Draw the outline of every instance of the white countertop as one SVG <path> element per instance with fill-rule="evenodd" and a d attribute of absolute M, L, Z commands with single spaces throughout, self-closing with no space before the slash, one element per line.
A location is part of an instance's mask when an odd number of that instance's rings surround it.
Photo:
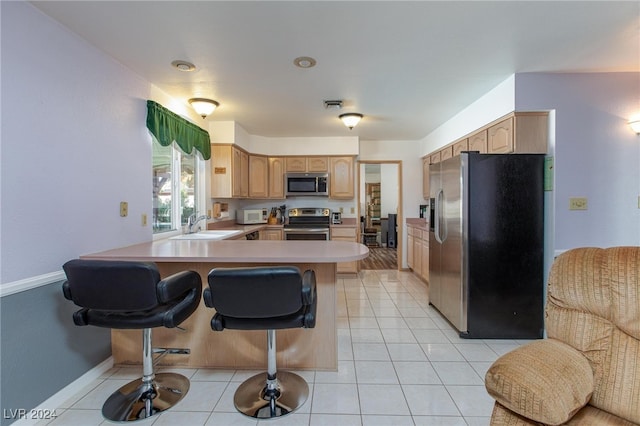
<path fill-rule="evenodd" d="M 220 240 L 216 241 L 196 240 L 174 240 L 165 239 L 80 256 L 84 259 L 121 260 L 163 262 L 261 263 L 333 263 L 359 260 L 367 257 L 369 253 L 368 248 L 362 244 L 353 242 L 335 241 L 280 241 L 258 240 Z"/>

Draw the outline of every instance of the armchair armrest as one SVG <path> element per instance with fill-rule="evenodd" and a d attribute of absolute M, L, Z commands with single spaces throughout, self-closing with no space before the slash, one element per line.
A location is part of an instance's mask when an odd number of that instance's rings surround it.
<path fill-rule="evenodd" d="M 200 275 L 194 271 L 181 271 L 170 276 L 158 282 L 156 289 L 157 298 L 160 303 L 167 303 L 181 296 L 185 293 L 190 291 L 194 291 L 197 293 L 197 297 L 200 297 L 201 287 L 202 287 Z"/>
<path fill-rule="evenodd" d="M 589 361 L 577 350 L 557 340 L 547 339 L 533 342 L 516 349 L 497 359 L 487 372 L 485 378 L 485 386 L 489 394 L 499 403 L 512 411 L 525 417 L 545 424 L 554 425 L 563 424 L 588 403 L 594 390 L 594 377 Z"/>

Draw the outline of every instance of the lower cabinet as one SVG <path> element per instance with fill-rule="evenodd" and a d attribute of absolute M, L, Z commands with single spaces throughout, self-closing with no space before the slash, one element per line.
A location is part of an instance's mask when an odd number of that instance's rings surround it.
<path fill-rule="evenodd" d="M 262 240 L 283 240 L 283 230 L 278 228 L 274 229 L 271 229 L 267 228 L 265 229 L 261 229 L 259 232 L 259 239 Z"/>
<path fill-rule="evenodd" d="M 429 234 L 428 230 L 421 227 L 412 226 L 408 224 L 407 227 L 408 238 L 407 249 L 407 264 L 414 274 L 426 281 L 429 279 Z"/>
<path fill-rule="evenodd" d="M 346 227 L 343 226 L 339 227 L 331 227 L 331 241 L 339 241 L 358 242 L 357 235 L 357 227 Z M 348 262 L 337 262 L 337 273 L 358 273 L 358 261 L 350 261 Z"/>

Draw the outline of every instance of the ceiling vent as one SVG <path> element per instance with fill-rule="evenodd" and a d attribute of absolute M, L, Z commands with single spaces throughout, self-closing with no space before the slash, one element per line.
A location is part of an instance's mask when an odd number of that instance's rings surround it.
<path fill-rule="evenodd" d="M 341 109 L 342 107 L 342 100 L 325 100 L 324 103 L 325 108 L 328 109 Z"/>

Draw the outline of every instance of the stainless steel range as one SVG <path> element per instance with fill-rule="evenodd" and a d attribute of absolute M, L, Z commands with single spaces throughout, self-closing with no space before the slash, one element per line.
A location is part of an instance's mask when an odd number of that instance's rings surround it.
<path fill-rule="evenodd" d="M 284 240 L 316 240 L 325 241 L 330 239 L 330 231 L 329 227 L 331 215 L 330 209 L 324 208 L 293 208 L 288 210 L 288 215 L 289 219 L 288 224 L 284 225 Z"/>

